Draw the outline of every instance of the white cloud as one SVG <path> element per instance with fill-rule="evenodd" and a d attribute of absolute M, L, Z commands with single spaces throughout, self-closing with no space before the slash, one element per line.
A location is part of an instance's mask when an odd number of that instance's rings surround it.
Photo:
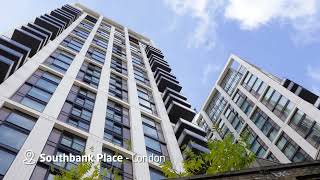
<path fill-rule="evenodd" d="M 311 66 L 312 65 L 308 65 L 307 68 L 307 76 L 308 76 L 313 80 L 318 81 L 320 84 L 320 67 L 316 68 Z"/>
<path fill-rule="evenodd" d="M 183 16 L 188 15 L 198 22 L 197 23 L 194 30 L 189 38 L 188 43 L 188 47 L 197 47 L 204 46 L 209 49 L 214 47 L 216 39 L 216 30 L 215 32 L 216 25 L 214 16 L 217 11 L 217 9 L 221 7 L 223 3 L 223 0 L 164 0 L 165 4 L 171 8 L 175 14 L 179 16 Z"/>
<path fill-rule="evenodd" d="M 174 12 L 176 16 L 183 16 L 190 17 L 196 21 L 195 27 L 190 35 L 188 42 L 188 47 L 205 47 L 209 49 L 215 46 L 218 37 L 217 32 L 218 25 L 217 22 L 218 17 L 224 17 L 225 19 L 234 21 L 239 23 L 242 30 L 254 30 L 269 24 L 273 22 L 277 22 L 281 24 L 287 25 L 292 28 L 291 32 L 289 31 L 291 38 L 296 45 L 303 45 L 316 42 L 320 42 L 320 0 L 163 0 L 168 7 Z M 174 23 L 170 28 L 177 27 Z"/>
<path fill-rule="evenodd" d="M 306 75 L 309 77 L 310 77 L 312 85 L 311 86 L 311 90 L 315 93 L 319 95 L 320 95 L 320 67 L 314 67 L 310 65 L 307 66 L 307 71 Z"/>
<path fill-rule="evenodd" d="M 313 86 L 315 85 L 311 86 L 311 91 L 317 95 L 320 95 L 320 87 L 318 86 Z"/>
<path fill-rule="evenodd" d="M 294 32 L 290 33 L 291 38 L 295 45 L 304 45 L 317 42 L 320 42 L 320 11 L 319 13 L 320 6 L 319 1 L 315 0 L 230 0 L 225 10 L 224 14 L 227 19 L 234 20 L 240 23 L 240 28 L 246 30 L 253 30 L 269 24 L 274 21 L 291 26 Z"/>
<path fill-rule="evenodd" d="M 204 68 L 202 75 L 202 79 L 201 80 L 202 84 L 206 84 L 208 80 L 209 76 L 209 75 L 213 75 L 211 74 L 217 72 L 221 69 L 221 66 L 220 65 L 212 64 L 207 64 Z"/>
<path fill-rule="evenodd" d="M 230 19 L 235 20 L 240 22 L 241 28 L 250 30 L 255 29 L 261 26 L 266 24 L 275 19 L 294 21 L 302 17 L 308 17 L 314 15 L 316 12 L 316 0 L 229 0 L 229 4 L 227 6 L 225 10 L 225 17 Z"/>

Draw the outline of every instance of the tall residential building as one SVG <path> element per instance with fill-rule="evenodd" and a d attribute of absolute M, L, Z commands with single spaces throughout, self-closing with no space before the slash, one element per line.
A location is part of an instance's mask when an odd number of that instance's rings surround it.
<path fill-rule="evenodd" d="M 186 147 L 188 147 L 196 152 L 206 152 L 208 151 L 206 147 L 207 145 L 206 131 L 202 129 L 195 124 L 190 122 L 195 118 L 196 113 L 191 107 L 190 103 L 188 103 L 187 99 L 181 92 L 182 87 L 179 84 L 179 82 L 173 74 L 169 65 L 160 50 L 149 45 L 146 48 L 147 57 L 149 61 L 153 75 L 156 81 L 158 89 L 161 93 L 164 104 L 176 136 L 179 146 L 182 150 Z"/>
<path fill-rule="evenodd" d="M 200 112 L 193 122 L 207 131 L 207 138 L 220 139 L 229 134 L 236 140 L 243 132 L 249 133 L 248 144 L 257 157 L 263 158 L 282 163 L 298 162 L 319 159 L 320 135 L 320 98 L 316 95 L 299 85 L 288 79 L 280 79 L 245 61 L 232 54 L 228 61 Z M 218 131 L 211 131 L 212 126 L 218 127 Z"/>
<path fill-rule="evenodd" d="M 65 5 L 39 17 L 34 20 L 3 35 L 0 39 L 0 139 L 0 179 L 9 180 L 51 180 L 60 168 L 69 169 L 75 164 L 68 162 L 47 163 L 38 161 L 40 154 L 53 155 L 70 154 L 79 155 L 83 152 L 94 154 L 119 154 L 129 159 L 121 163 L 101 163 L 101 169 L 113 167 L 119 171 L 122 179 L 149 180 L 161 179 L 160 164 L 156 162 L 135 162 L 138 156 L 150 157 L 154 155 L 163 156 L 170 160 L 177 171 L 181 171 L 183 158 L 179 147 L 185 144 L 200 149 L 202 146 L 191 141 L 194 137 L 205 141 L 205 131 L 191 123 L 195 114 L 185 96 L 180 94 L 181 87 L 175 77 L 170 73 L 171 69 L 161 52 L 155 48 L 150 39 L 107 18 L 102 15 L 79 4 L 74 5 Z M 27 165 L 23 163 L 27 150 L 33 150 L 36 164 Z"/>

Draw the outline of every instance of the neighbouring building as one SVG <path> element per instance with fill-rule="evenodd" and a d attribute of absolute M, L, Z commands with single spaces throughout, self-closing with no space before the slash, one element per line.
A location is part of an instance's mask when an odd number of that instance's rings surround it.
<path fill-rule="evenodd" d="M 316 95 L 303 87 L 288 79 L 281 79 L 272 75 L 232 54 L 200 111 L 198 116 L 192 121 L 207 132 L 207 138 L 216 139 L 220 139 L 229 134 L 236 140 L 243 132 L 249 133 L 248 144 L 257 157 L 262 158 L 281 163 L 289 163 L 315 160 L 319 159 L 320 135 L 320 98 Z M 219 130 L 211 130 L 214 127 Z"/>

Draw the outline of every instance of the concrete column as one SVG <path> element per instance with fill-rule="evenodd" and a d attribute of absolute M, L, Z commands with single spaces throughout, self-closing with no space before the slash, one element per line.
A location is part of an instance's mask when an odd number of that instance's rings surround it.
<path fill-rule="evenodd" d="M 127 58 L 128 74 L 128 90 L 129 102 L 131 106 L 130 113 L 131 138 L 132 144 L 132 149 L 134 153 L 139 156 L 147 156 L 146 148 L 144 139 L 144 135 L 141 117 L 137 88 L 135 81 L 133 69 L 133 66 L 131 58 L 130 45 L 129 37 L 127 28 L 125 28 L 126 53 Z M 149 166 L 147 162 L 137 163 L 133 162 L 133 170 L 134 178 L 140 180 L 149 180 L 150 178 L 149 170 Z"/>
<path fill-rule="evenodd" d="M 96 99 L 90 127 L 90 131 L 89 131 L 92 136 L 89 136 L 87 143 L 87 152 L 90 152 L 89 148 L 94 147 L 94 152 L 91 153 L 95 155 L 102 153 L 102 145 L 101 141 L 104 137 L 104 133 L 105 121 L 107 104 L 110 74 L 110 65 L 112 53 L 113 36 L 114 32 L 114 27 L 112 27 L 108 44 L 108 47 L 105 60 L 101 73 L 100 80 L 96 96 Z"/>
<path fill-rule="evenodd" d="M 37 160 L 42 151 L 54 125 L 60 111 L 72 85 L 72 83 L 75 77 L 71 79 L 79 70 L 75 64 L 82 64 L 83 59 L 78 55 L 73 62 L 58 86 L 51 98 L 44 111 L 40 115 L 33 129 L 30 133 L 23 146 L 16 157 L 3 180 L 17 180 L 15 179 L 24 180 L 22 179 L 28 180 L 33 172 L 35 165 L 26 165 L 22 162 L 25 158 L 25 151 L 32 149 L 35 154 L 35 160 Z M 49 55 L 59 47 L 59 45 L 85 17 L 87 13 L 84 13 L 70 26 L 66 29 L 55 40 L 50 42 L 47 46 L 42 49 L 15 73 L 4 83 L 0 87 L 0 94 L 5 98 L 10 98 L 29 77 L 39 68 L 40 64 L 44 62 Z M 88 41 L 87 41 L 82 49 L 83 54 L 86 50 L 86 44 L 88 45 Z M 53 71 L 48 68 L 47 71 Z M 90 35 L 93 36 L 94 32 Z"/>
<path fill-rule="evenodd" d="M 167 112 L 160 92 L 159 91 L 150 66 L 146 53 L 140 42 L 140 51 L 142 52 L 142 56 L 147 70 L 147 72 L 151 87 L 153 89 L 153 93 L 154 99 L 157 109 L 158 114 L 161 119 L 161 125 L 164 137 L 166 141 L 167 148 L 170 156 L 170 161 L 172 162 L 173 168 L 180 172 L 183 171 L 183 158 L 177 141 Z"/>
<path fill-rule="evenodd" d="M 108 95 L 109 80 L 110 74 L 110 66 L 111 54 L 113 39 L 111 37 L 113 33 L 114 29 L 112 27 L 110 38 L 108 44 L 108 50 L 107 50 L 105 62 L 102 68 L 99 85 L 97 91 L 95 104 L 93 113 L 90 128 L 90 134 L 92 134 L 98 137 L 103 139 L 104 126 L 106 114 L 107 101 Z"/>

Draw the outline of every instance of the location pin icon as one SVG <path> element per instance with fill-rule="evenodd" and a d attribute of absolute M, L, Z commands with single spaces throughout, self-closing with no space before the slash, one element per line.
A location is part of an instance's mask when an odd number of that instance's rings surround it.
<path fill-rule="evenodd" d="M 31 165 L 36 163 L 36 161 L 34 159 L 35 153 L 31 150 L 27 150 L 25 153 L 25 158 L 23 162 L 27 165 Z"/>

